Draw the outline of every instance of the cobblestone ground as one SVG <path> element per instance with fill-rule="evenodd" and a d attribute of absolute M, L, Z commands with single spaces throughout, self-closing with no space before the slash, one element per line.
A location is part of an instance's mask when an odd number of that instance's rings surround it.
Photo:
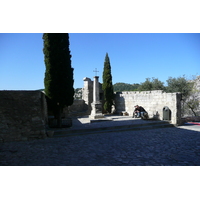
<path fill-rule="evenodd" d="M 163 166 L 191 166 L 200 165 L 200 132 L 177 128 L 166 128 L 164 129 L 159 129 L 138 131 L 108 132 L 95 134 L 54 138 L 50 138 L 42 140 L 36 140 L 21 142 L 14 142 L 0 143 L 0 165 L 7 166 Z"/>

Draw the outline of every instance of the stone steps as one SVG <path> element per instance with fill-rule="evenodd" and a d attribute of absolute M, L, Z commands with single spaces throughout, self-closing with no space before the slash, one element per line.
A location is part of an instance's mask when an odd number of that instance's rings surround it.
<path fill-rule="evenodd" d="M 55 130 L 53 136 L 54 137 L 59 137 L 74 136 L 81 135 L 94 134 L 106 132 L 115 132 L 128 131 L 132 131 L 147 130 L 152 129 L 163 128 L 174 127 L 174 125 L 169 123 L 170 122 L 162 121 L 157 121 L 159 122 L 146 123 L 140 124 L 126 125 L 116 126 L 104 127 L 100 127 L 94 128 L 96 127 L 91 128 L 79 129 L 65 129 Z"/>

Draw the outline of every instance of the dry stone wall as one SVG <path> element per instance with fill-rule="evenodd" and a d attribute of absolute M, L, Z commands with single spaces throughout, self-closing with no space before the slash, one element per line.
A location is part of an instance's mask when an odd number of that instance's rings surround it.
<path fill-rule="evenodd" d="M 65 117 L 75 117 L 89 115 L 88 105 L 86 104 L 84 100 L 81 99 L 77 100 L 75 99 L 72 105 L 68 107 L 67 107 L 64 109 Z"/>
<path fill-rule="evenodd" d="M 47 113 L 47 108 L 45 96 L 42 92 L 38 91 L 0 91 L 0 141 L 8 141 L 23 140 L 27 140 L 37 138 L 45 138 L 46 136 Z"/>
<path fill-rule="evenodd" d="M 174 124 L 178 124 L 180 123 L 181 115 L 181 94 L 179 93 L 166 93 L 161 90 L 156 90 L 154 91 L 146 91 L 138 92 L 140 91 L 134 92 L 120 92 L 115 94 L 115 108 L 117 113 L 119 113 L 125 111 L 130 115 L 132 115 L 134 110 L 134 106 L 137 105 L 144 107 L 145 109 L 148 113 L 150 118 L 156 118 L 162 120 L 163 120 L 163 111 L 164 107 L 168 107 L 170 109 L 171 113 L 171 122 Z"/>

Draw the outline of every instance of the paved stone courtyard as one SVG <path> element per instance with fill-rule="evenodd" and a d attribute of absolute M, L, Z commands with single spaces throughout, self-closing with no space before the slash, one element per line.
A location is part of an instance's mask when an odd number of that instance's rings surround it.
<path fill-rule="evenodd" d="M 42 139 L 38 140 L 15 142 L 0 143 L 0 165 L 3 166 L 200 166 L 200 131 L 189 130 L 181 128 L 174 128 L 162 128 L 150 130 L 129 131 L 97 133 L 74 136 Z"/>

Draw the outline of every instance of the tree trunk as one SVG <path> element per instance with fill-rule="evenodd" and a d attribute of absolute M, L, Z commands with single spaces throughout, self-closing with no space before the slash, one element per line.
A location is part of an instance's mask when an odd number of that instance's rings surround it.
<path fill-rule="evenodd" d="M 62 126 L 62 109 L 59 105 L 58 107 L 57 118 L 57 124 L 58 128 L 61 128 Z"/>
<path fill-rule="evenodd" d="M 197 116 L 195 112 L 192 107 L 188 104 L 187 104 L 189 108 L 190 108 L 194 115 L 195 116 Z"/>
<path fill-rule="evenodd" d="M 192 113 L 193 111 L 194 116 L 197 116 L 193 109 L 191 108 Z"/>

